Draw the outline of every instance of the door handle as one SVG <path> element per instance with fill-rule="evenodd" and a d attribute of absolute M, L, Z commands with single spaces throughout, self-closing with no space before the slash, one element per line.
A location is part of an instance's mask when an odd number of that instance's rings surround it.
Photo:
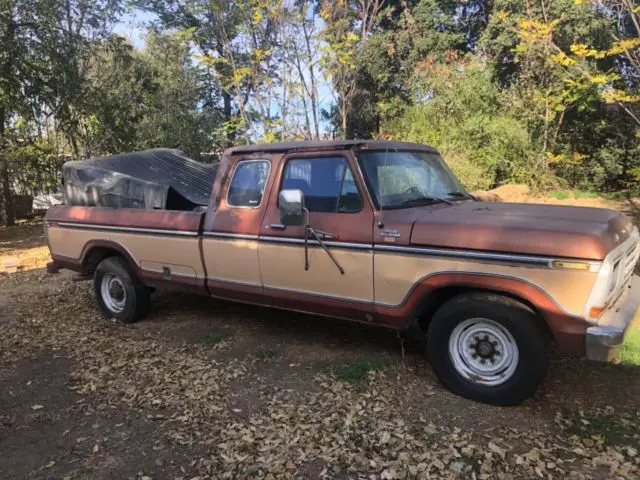
<path fill-rule="evenodd" d="M 286 226 L 282 224 L 271 224 L 270 227 L 273 230 L 285 230 L 286 228 Z"/>

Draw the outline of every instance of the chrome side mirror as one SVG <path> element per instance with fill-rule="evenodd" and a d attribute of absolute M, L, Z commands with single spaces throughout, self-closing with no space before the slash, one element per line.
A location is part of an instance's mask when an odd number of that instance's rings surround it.
<path fill-rule="evenodd" d="M 305 225 L 304 193 L 299 189 L 280 190 L 278 201 L 280 216 L 280 221 L 283 226 L 300 226 Z"/>

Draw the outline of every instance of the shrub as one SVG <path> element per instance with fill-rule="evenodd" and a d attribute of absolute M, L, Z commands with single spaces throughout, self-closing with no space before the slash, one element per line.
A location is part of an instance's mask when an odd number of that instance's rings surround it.
<path fill-rule="evenodd" d="M 565 191 L 555 191 L 549 193 L 549 196 L 558 200 L 565 200 L 569 198 L 569 194 Z"/>

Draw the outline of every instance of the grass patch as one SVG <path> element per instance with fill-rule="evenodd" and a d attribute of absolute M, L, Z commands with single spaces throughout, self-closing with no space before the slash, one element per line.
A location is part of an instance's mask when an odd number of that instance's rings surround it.
<path fill-rule="evenodd" d="M 579 199 L 594 199 L 599 197 L 598 193 L 589 191 L 585 191 L 577 189 L 575 189 L 574 191 L 573 189 L 573 194 L 574 198 Z"/>
<path fill-rule="evenodd" d="M 585 411 L 581 409 L 575 409 L 564 415 L 557 415 L 556 421 L 564 431 L 570 435 L 574 435 L 581 438 L 583 443 L 587 446 L 597 442 L 615 446 L 630 445 L 636 445 L 639 439 L 637 428 L 637 423 L 640 419 L 639 413 L 628 413 L 616 412 L 613 407 L 607 407 L 603 409 L 595 409 L 591 411 Z"/>
<path fill-rule="evenodd" d="M 640 329 L 634 327 L 627 335 L 620 352 L 620 360 L 622 364 L 629 366 L 640 367 Z"/>
<path fill-rule="evenodd" d="M 565 200 L 569 198 L 569 194 L 565 191 L 554 191 L 549 193 L 549 196 L 558 200 Z"/>
<path fill-rule="evenodd" d="M 260 348 L 256 350 L 255 355 L 258 358 L 262 360 L 266 360 L 275 358 L 279 356 L 280 354 L 277 350 L 265 348 Z"/>
<path fill-rule="evenodd" d="M 203 338 L 203 343 L 207 345 L 219 345 L 230 340 L 233 336 L 231 334 L 223 333 L 218 333 L 214 334 L 209 334 Z"/>
<path fill-rule="evenodd" d="M 349 383 L 358 383 L 363 381 L 367 377 L 369 372 L 381 371 L 387 369 L 391 364 L 391 360 L 384 358 L 374 358 L 372 359 L 359 359 L 347 361 L 335 364 L 329 367 L 329 372 L 338 380 Z"/>
<path fill-rule="evenodd" d="M 620 190 L 622 191 L 610 192 L 604 192 L 599 195 L 607 200 L 618 201 L 625 201 L 631 198 L 636 197 L 640 194 L 637 190 Z"/>

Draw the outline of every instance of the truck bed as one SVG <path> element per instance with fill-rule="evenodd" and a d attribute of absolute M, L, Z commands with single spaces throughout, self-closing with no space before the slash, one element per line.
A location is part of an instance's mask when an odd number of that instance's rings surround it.
<path fill-rule="evenodd" d="M 101 260 L 115 251 L 126 258 L 138 276 L 149 286 L 161 286 L 169 282 L 174 286 L 198 293 L 206 292 L 204 267 L 201 254 L 201 233 L 205 211 L 184 212 L 178 211 L 70 206 L 55 206 L 50 209 L 46 218 L 47 237 L 53 260 L 60 266 L 89 275 Z"/>
<path fill-rule="evenodd" d="M 187 157 L 180 150 L 162 149 L 155 149 L 84 160 L 68 162 L 63 167 L 64 198 L 67 205 L 178 210 L 191 210 L 208 204 L 211 192 L 211 187 L 217 173 L 218 165 L 197 162 Z"/>

